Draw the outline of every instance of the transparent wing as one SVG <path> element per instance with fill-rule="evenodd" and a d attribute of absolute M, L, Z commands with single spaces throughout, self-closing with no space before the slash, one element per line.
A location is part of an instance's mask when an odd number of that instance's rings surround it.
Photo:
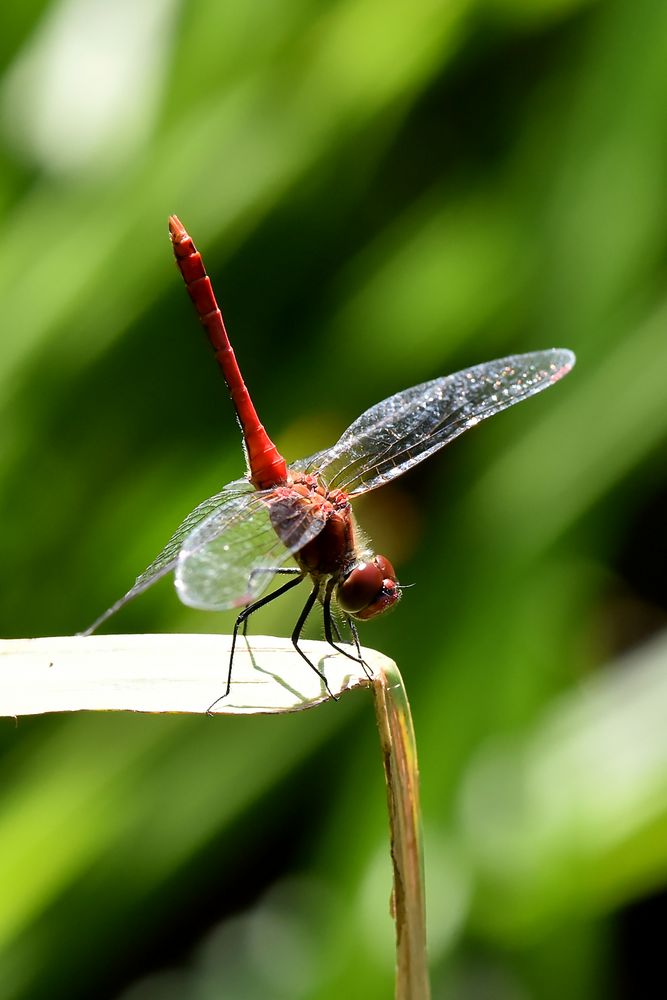
<path fill-rule="evenodd" d="M 222 610 L 245 605 L 256 599 L 267 587 L 277 570 L 291 559 L 292 555 L 315 537 L 323 529 L 325 521 L 313 515 L 302 497 L 283 496 L 268 490 L 241 497 L 213 513 L 188 535 L 180 550 L 176 572 L 176 586 L 180 599 L 187 605 L 208 610 Z"/>
<path fill-rule="evenodd" d="M 502 358 L 424 383 L 398 393 L 366 411 L 345 432 L 334 447 L 295 464 L 294 469 L 319 473 L 330 488 L 339 488 L 352 495 L 362 494 L 378 487 L 402 474 L 447 444 L 460 434 L 491 416 L 541 391 L 565 376 L 575 364 L 575 356 L 571 351 L 555 349 Z"/>
<path fill-rule="evenodd" d="M 185 519 L 174 533 L 158 556 L 137 578 L 133 586 L 126 594 L 107 610 L 82 634 L 87 635 L 92 633 L 106 620 L 176 566 L 179 553 L 184 541 L 198 525 L 214 513 L 222 514 L 232 506 L 236 511 L 240 502 L 257 494 L 254 488 L 245 478 L 228 484 L 222 491 L 199 504 Z"/>

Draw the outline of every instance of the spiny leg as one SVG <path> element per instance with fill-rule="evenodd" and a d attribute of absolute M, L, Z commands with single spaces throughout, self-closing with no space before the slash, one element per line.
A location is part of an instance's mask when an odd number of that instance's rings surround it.
<path fill-rule="evenodd" d="M 316 583 L 303 608 L 292 634 L 291 640 L 296 650 L 299 654 L 318 675 L 323 682 L 329 695 L 335 702 L 339 699 L 330 689 L 325 675 L 306 655 L 300 648 L 298 644 L 300 636 L 308 616 L 317 599 L 319 591 L 319 583 Z"/>
<path fill-rule="evenodd" d="M 359 657 L 361 658 L 361 651 L 358 633 L 356 626 L 352 618 L 348 615 L 345 615 L 346 621 L 349 628 Z"/>
<path fill-rule="evenodd" d="M 332 614 L 331 619 L 331 624 L 335 635 L 338 642 L 342 642 L 342 636 L 336 620 Z"/>
<path fill-rule="evenodd" d="M 262 570 L 253 570 L 250 575 L 249 580 L 249 584 L 251 584 L 253 577 L 261 573 L 270 573 L 274 575 L 298 575 L 303 576 L 302 571 L 297 567 L 262 567 Z M 242 634 L 245 639 L 247 636 L 247 630 L 248 616 L 243 621 Z"/>
<path fill-rule="evenodd" d="M 277 590 L 255 602 L 245 607 L 237 617 L 233 630 L 226 687 L 224 694 L 215 700 L 207 709 L 207 713 L 211 713 L 211 709 L 219 702 L 229 695 L 231 684 L 232 668 L 239 628 L 244 625 L 250 615 L 279 597 L 300 583 L 304 575 L 299 571 L 299 577 L 289 581 Z"/>
<path fill-rule="evenodd" d="M 351 630 L 355 643 L 358 656 L 351 654 L 342 648 L 333 641 L 332 627 L 335 623 L 332 616 L 331 607 L 332 594 L 336 582 L 333 579 L 328 582 L 323 603 L 324 628 L 326 641 L 338 652 L 362 666 L 369 680 L 373 680 L 372 673 L 363 659 L 358 640 L 358 636 L 355 629 L 351 626 Z M 340 634 L 336 627 L 336 633 L 340 643 Z M 351 624 L 350 619 L 347 621 Z"/>
<path fill-rule="evenodd" d="M 350 616 L 346 616 L 346 620 L 351 632 L 357 652 L 366 673 L 370 680 L 372 680 L 373 676 L 362 656 L 358 632 L 357 628 L 353 620 Z"/>

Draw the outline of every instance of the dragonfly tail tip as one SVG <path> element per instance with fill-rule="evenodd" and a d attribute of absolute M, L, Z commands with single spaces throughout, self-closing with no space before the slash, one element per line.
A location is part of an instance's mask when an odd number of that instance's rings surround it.
<path fill-rule="evenodd" d="M 172 242 L 179 242 L 187 235 L 184 227 L 176 215 L 169 215 L 169 231 Z"/>

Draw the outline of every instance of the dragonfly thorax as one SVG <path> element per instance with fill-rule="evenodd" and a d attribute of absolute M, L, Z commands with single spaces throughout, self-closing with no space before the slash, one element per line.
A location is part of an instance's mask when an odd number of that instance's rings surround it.
<path fill-rule="evenodd" d="M 336 600 L 343 610 L 359 620 L 366 620 L 384 612 L 396 604 L 400 598 L 400 591 L 392 564 L 383 555 L 376 555 L 371 559 L 357 561 L 336 588 Z"/>
<path fill-rule="evenodd" d="M 278 503 L 285 502 L 288 514 L 292 514 L 294 504 L 307 507 L 312 515 L 323 523 L 320 532 L 294 555 L 301 568 L 316 579 L 335 580 L 335 598 L 342 611 L 360 620 L 366 620 L 384 612 L 397 603 L 400 597 L 400 591 L 393 566 L 385 556 L 377 555 L 359 545 L 356 525 L 347 494 L 341 489 L 330 490 L 317 476 L 299 473 L 292 475 L 288 487 L 278 487 L 275 493 Z M 276 513 L 283 516 L 283 508 L 275 506 Z M 290 526 L 290 517 L 285 522 Z"/>

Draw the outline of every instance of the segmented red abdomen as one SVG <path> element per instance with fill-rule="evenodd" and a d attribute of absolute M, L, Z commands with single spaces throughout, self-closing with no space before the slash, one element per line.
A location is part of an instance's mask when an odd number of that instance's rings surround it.
<path fill-rule="evenodd" d="M 285 483 L 287 476 L 287 465 L 261 424 L 243 379 L 226 331 L 222 315 L 201 257 L 189 235 L 176 216 L 171 216 L 169 220 L 170 234 L 177 263 L 182 274 L 189 294 L 215 351 L 216 357 L 228 387 L 241 426 L 250 472 L 250 480 L 258 490 Z"/>

